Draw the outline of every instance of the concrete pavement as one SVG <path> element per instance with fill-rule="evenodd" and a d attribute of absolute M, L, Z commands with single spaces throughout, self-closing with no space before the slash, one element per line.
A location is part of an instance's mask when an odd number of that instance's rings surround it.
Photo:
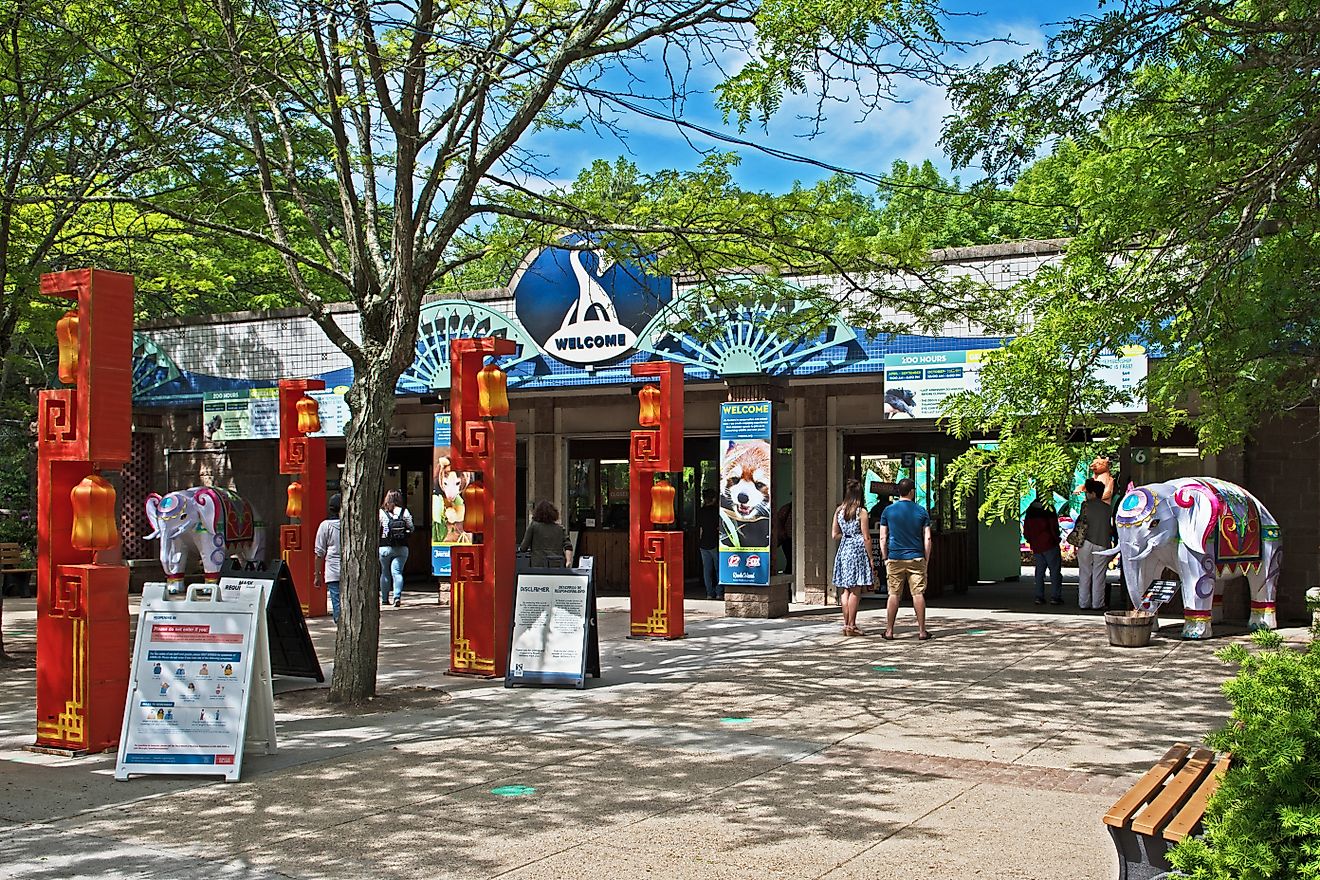
<path fill-rule="evenodd" d="M 1228 716 L 1218 685 L 1229 672 L 1212 654 L 1243 631 L 1225 626 L 1211 643 L 1183 643 L 1172 619 L 1148 649 L 1110 648 L 1099 616 L 1032 608 L 1027 584 L 976 588 L 954 608 L 931 608 L 932 642 L 918 643 L 909 608 L 903 608 L 897 641 L 879 639 L 881 608 L 868 601 L 858 621 L 869 637 L 842 637 L 837 610 L 803 609 L 777 622 L 725 619 L 717 602 L 688 601 L 688 639 L 672 642 L 627 641 L 626 599 L 601 600 L 603 677 L 584 690 L 505 689 L 498 683 L 446 678 L 448 610 L 416 594 L 383 614 L 379 704 L 345 716 L 302 680 L 278 680 L 278 753 L 246 758 L 241 783 L 155 777 L 116 783 L 111 756 L 72 760 L 22 751 L 33 740 L 33 671 L 29 662 L 0 670 L 0 878 L 132 877 L 299 878 L 375 877 L 538 878 L 641 876 L 695 878 L 1112 878 L 1117 866 L 1099 818 L 1111 803 L 1175 741 L 1196 741 Z M 34 615 L 30 599 L 5 602 L 5 643 L 30 662 Z M 327 668 L 335 631 L 327 618 L 309 624 Z"/>

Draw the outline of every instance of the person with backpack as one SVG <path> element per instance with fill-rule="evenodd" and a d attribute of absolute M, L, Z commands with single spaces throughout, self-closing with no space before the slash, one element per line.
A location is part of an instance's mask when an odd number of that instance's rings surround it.
<path fill-rule="evenodd" d="M 379 553 L 381 568 L 380 582 L 382 606 L 392 604 L 396 607 L 401 607 L 401 597 L 403 589 L 403 569 L 409 555 L 408 543 L 414 528 L 412 516 L 403 505 L 401 492 L 397 489 L 390 489 L 385 495 L 378 515 L 380 526 L 380 542 Z"/>

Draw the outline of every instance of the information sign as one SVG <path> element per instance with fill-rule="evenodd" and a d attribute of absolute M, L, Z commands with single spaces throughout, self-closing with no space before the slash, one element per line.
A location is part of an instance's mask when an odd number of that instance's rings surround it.
<path fill-rule="evenodd" d="M 592 572 L 589 568 L 531 569 L 520 572 L 517 579 L 505 687 L 532 685 L 570 685 L 582 689 L 587 675 L 600 676 L 598 627 Z"/>
<path fill-rule="evenodd" d="M 721 406 L 720 432 L 721 470 L 719 505 L 719 583 L 723 585 L 752 586 L 768 586 L 770 574 L 770 544 L 772 504 L 771 466 L 772 406 L 770 401 L 725 402 Z"/>
<path fill-rule="evenodd" d="M 344 437 L 350 413 L 345 396 L 346 390 L 343 386 L 330 390 L 315 390 L 305 391 L 306 395 L 317 402 L 320 430 L 307 435 L 311 437 Z"/>
<path fill-rule="evenodd" d="M 222 775 L 227 782 L 240 779 L 245 740 L 250 736 L 268 754 L 275 748 L 273 695 L 265 620 L 267 579 L 225 576 L 217 586 L 193 585 L 184 599 L 169 599 L 164 583 L 147 584 L 144 588 L 115 774 L 117 780 L 145 774 Z"/>
<path fill-rule="evenodd" d="M 206 392 L 203 396 L 203 424 L 205 437 L 212 442 L 257 439 L 276 439 L 280 436 L 279 426 L 278 387 L 245 389 L 236 391 Z"/>
<path fill-rule="evenodd" d="M 934 419 L 941 416 L 944 399 L 959 392 L 980 390 L 979 374 L 990 348 L 954 351 L 886 354 L 884 358 L 884 418 L 889 419 Z M 1116 354 L 1097 357 L 1093 376 L 1116 390 L 1135 394 L 1147 376 L 1148 362 L 1146 350 L 1139 346 L 1126 346 Z M 1145 402 L 1138 396 L 1129 404 L 1112 406 L 1108 412 L 1145 412 Z"/>

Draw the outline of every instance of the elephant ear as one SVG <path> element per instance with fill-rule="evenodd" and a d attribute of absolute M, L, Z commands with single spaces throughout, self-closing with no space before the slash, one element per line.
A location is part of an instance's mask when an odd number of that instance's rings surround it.
<path fill-rule="evenodd" d="M 162 497 L 159 493 L 151 493 L 146 496 L 145 503 L 145 513 L 153 529 L 150 534 L 143 536 L 143 540 L 149 540 L 158 537 L 160 532 L 159 513 L 159 508 Z"/>
<path fill-rule="evenodd" d="M 1217 491 L 1211 486 L 1199 480 L 1189 480 L 1177 488 L 1172 496 L 1177 509 L 1179 533 L 1181 543 L 1198 553 L 1210 553 L 1213 546 L 1211 537 L 1222 513 L 1223 503 Z"/>
<path fill-rule="evenodd" d="M 216 491 L 209 487 L 203 487 L 196 490 L 193 495 L 193 501 L 197 508 L 199 519 L 211 534 L 216 534 L 223 530 L 217 530 L 217 522 L 221 516 L 222 506 L 221 499 Z"/>

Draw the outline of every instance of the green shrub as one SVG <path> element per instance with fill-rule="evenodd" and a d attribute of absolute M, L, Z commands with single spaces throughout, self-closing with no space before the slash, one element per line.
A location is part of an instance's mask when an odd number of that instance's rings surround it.
<path fill-rule="evenodd" d="M 0 408 L 0 512 L 0 542 L 16 542 L 26 549 L 36 550 L 36 522 L 33 509 L 35 477 L 35 461 L 33 441 L 28 428 L 31 417 L 31 408 L 15 406 Z"/>
<path fill-rule="evenodd" d="M 1170 862 L 1188 877 L 1205 880 L 1320 880 L 1320 642 L 1314 639 L 1305 650 L 1289 649 L 1275 632 L 1257 632 L 1253 638 L 1260 651 L 1238 644 L 1221 650 L 1217 656 L 1241 669 L 1223 688 L 1234 707 L 1230 724 L 1206 739 L 1212 748 L 1233 753 L 1233 764 L 1206 809 L 1204 837 L 1182 841 L 1170 854 Z"/>

